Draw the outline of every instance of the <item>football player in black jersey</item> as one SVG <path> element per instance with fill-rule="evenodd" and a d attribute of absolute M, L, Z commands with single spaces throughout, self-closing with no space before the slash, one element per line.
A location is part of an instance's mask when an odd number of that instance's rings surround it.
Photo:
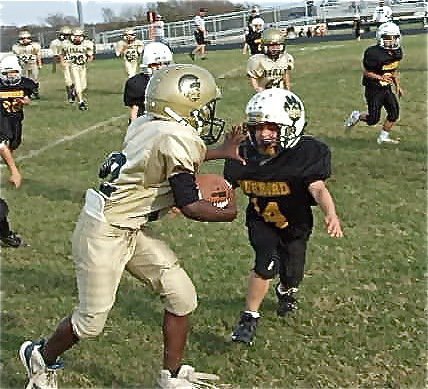
<path fill-rule="evenodd" d="M 10 171 L 10 181 L 17 189 L 21 184 L 21 175 L 15 164 L 12 153 L 20 145 L 22 137 L 23 105 L 31 103 L 30 97 L 37 89 L 37 84 L 31 79 L 25 77 L 21 77 L 21 68 L 15 56 L 6 56 L 0 63 L 0 155 L 7 165 Z M 14 232 L 10 228 L 8 220 L 9 207 L 4 199 L 0 199 L 0 240 L 4 245 L 12 247 L 20 247 L 23 243 L 22 239 Z"/>
<path fill-rule="evenodd" d="M 364 121 L 370 126 L 377 124 L 380 119 L 382 106 L 386 110 L 387 116 L 377 140 L 378 144 L 388 143 L 389 144 L 395 144 L 399 143 L 399 139 L 394 139 L 390 137 L 390 133 L 399 116 L 399 103 L 397 97 L 399 98 L 404 94 L 400 84 L 399 69 L 399 64 L 403 57 L 403 53 L 400 44 L 400 39 L 401 35 L 399 27 L 392 22 L 388 22 L 381 25 L 378 29 L 376 34 L 377 38 L 377 44 L 370 47 L 365 50 L 363 60 L 364 69 L 362 83 L 365 87 L 365 96 L 367 103 L 368 112 L 364 113 L 357 111 L 352 112 L 345 122 L 345 128 L 349 129 L 360 121 Z"/>
<path fill-rule="evenodd" d="M 21 76 L 21 68 L 15 56 L 6 56 L 0 63 L 0 142 L 6 142 L 11 151 L 17 149 L 21 142 L 22 134 L 22 122 L 24 118 L 23 106 L 31 102 L 30 96 L 37 90 L 38 85 L 31 79 Z"/>
<path fill-rule="evenodd" d="M 326 144 L 310 136 L 302 135 L 305 124 L 305 113 L 303 104 L 299 97 L 287 90 L 276 88 L 271 88 L 258 93 L 251 98 L 246 107 L 247 121 L 248 141 L 241 146 L 241 155 L 247 160 L 245 165 L 233 160 L 227 160 L 224 169 L 224 175 L 234 188 L 239 187 L 249 198 L 246 214 L 246 224 L 251 245 L 255 252 L 255 265 L 250 275 L 245 309 L 232 335 L 232 340 L 252 345 L 262 302 L 269 289 L 270 281 L 279 273 L 280 281 L 275 288 L 278 299 L 277 315 L 282 316 L 297 308 L 295 295 L 303 278 L 306 248 L 313 226 L 313 217 L 311 206 L 319 205 L 324 214 L 324 219 L 328 234 L 332 237 L 342 237 L 343 233 L 333 200 L 325 184 L 325 180 L 330 176 L 330 150 Z"/>
<path fill-rule="evenodd" d="M 141 65 L 142 71 L 136 75 L 130 78 L 126 81 L 123 98 L 125 106 L 130 107 L 130 114 L 129 123 L 138 117 L 142 116 L 145 110 L 145 106 L 144 102 L 145 98 L 145 90 L 153 72 L 155 70 L 168 65 L 173 62 L 173 56 L 171 51 L 167 45 L 159 42 L 154 42 L 147 45 L 144 51 Z"/>

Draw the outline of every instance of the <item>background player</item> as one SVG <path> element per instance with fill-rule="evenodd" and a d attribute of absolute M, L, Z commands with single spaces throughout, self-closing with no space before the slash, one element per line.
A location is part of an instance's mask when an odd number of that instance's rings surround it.
<path fill-rule="evenodd" d="M 359 122 L 360 120 L 365 122 L 370 126 L 377 124 L 380 120 L 382 106 L 386 109 L 387 115 L 377 139 L 378 144 L 386 143 L 393 144 L 398 144 L 400 139 L 394 139 L 390 137 L 390 133 L 399 116 L 400 107 L 397 95 L 399 98 L 404 94 L 400 84 L 399 65 L 403 57 L 400 40 L 401 36 L 399 27 L 392 22 L 388 22 L 380 25 L 376 33 L 377 41 L 377 45 L 371 46 L 364 51 L 363 64 L 364 69 L 362 83 L 365 88 L 365 96 L 367 103 L 368 112 L 364 113 L 354 110 L 345 121 L 345 128 L 349 129 Z M 395 95 L 393 91 L 393 86 L 395 89 Z"/>
<path fill-rule="evenodd" d="M 291 86 L 289 71 L 294 69 L 294 58 L 286 52 L 286 38 L 280 29 L 270 28 L 262 31 L 261 45 L 264 54 L 256 54 L 250 57 L 247 64 L 247 74 L 254 89 L 257 92 L 274 87 L 284 88 L 290 90 Z"/>
<path fill-rule="evenodd" d="M 73 94 L 75 94 L 79 104 L 78 109 L 84 111 L 88 109 L 88 104 L 84 97 L 84 92 L 87 87 L 87 63 L 93 60 L 94 54 L 94 47 L 93 42 L 85 38 L 85 34 L 83 30 L 79 29 L 76 29 L 72 32 L 70 44 L 63 45 L 61 53 L 62 61 L 70 61 L 70 70 L 72 81 L 74 88 Z"/>
<path fill-rule="evenodd" d="M 136 31 L 133 29 L 126 29 L 123 39 L 118 42 L 116 48 L 116 56 L 120 56 L 123 58 L 126 72 L 129 78 L 134 76 L 137 72 L 141 55 L 143 53 L 144 47 L 143 41 L 136 38 Z"/>
<path fill-rule="evenodd" d="M 149 80 L 155 70 L 173 63 L 173 56 L 171 51 L 166 45 L 159 42 L 152 42 L 147 45 L 144 51 L 141 67 L 142 68 L 142 72 L 128 79 L 125 85 L 124 96 L 124 104 L 130 108 L 130 115 L 129 122 L 130 122 L 140 116 L 142 116 L 145 110 L 145 91 Z"/>
<path fill-rule="evenodd" d="M 33 91 L 32 98 L 36 99 L 40 99 L 39 90 L 39 71 L 42 67 L 42 62 L 41 47 L 38 42 L 33 42 L 32 36 L 29 31 L 23 30 L 25 31 L 20 31 L 18 36 L 19 38 L 17 43 L 12 47 L 12 51 L 17 57 L 20 65 L 22 69 L 23 76 L 30 78 L 37 83 L 37 88 Z"/>

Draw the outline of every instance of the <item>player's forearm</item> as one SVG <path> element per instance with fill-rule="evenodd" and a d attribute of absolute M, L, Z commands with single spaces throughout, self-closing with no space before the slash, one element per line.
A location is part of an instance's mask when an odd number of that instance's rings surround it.
<path fill-rule="evenodd" d="M 130 119 L 133 120 L 137 119 L 137 118 L 139 107 L 135 105 L 134 105 L 130 107 Z"/>
<path fill-rule="evenodd" d="M 181 212 L 188 218 L 196 221 L 215 222 L 229 222 L 233 221 L 236 217 L 237 213 L 237 209 L 234 200 L 231 200 L 231 203 L 225 208 L 219 208 L 213 205 L 209 202 L 205 200 L 200 200 L 185 206 L 181 208 Z"/>
<path fill-rule="evenodd" d="M 325 216 L 332 215 L 336 215 L 336 210 L 334 202 L 332 197 L 330 193 L 327 188 L 323 185 L 324 186 L 318 186 L 314 188 L 309 187 L 309 191 L 310 191 L 314 199 L 323 212 Z"/>
<path fill-rule="evenodd" d="M 9 148 L 10 147 L 4 146 L 6 145 L 1 145 L 0 148 L 0 155 L 7 165 L 9 170 L 11 174 L 19 174 L 19 171 L 16 165 L 12 154 Z"/>
<path fill-rule="evenodd" d="M 380 75 L 370 71 L 364 70 L 363 75 L 371 79 L 377 80 L 381 80 L 384 78 Z"/>
<path fill-rule="evenodd" d="M 283 78 L 284 85 L 287 90 L 291 90 L 291 84 L 289 72 L 290 71 L 286 71 Z"/>

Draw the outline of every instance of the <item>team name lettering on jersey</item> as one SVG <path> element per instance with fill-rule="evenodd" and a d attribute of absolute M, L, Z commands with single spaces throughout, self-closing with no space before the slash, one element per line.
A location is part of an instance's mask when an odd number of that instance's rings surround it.
<path fill-rule="evenodd" d="M 282 77 L 285 72 L 285 69 L 281 68 L 274 68 L 272 69 L 265 69 L 263 72 L 263 77 L 268 78 Z"/>
<path fill-rule="evenodd" d="M 241 188 L 245 194 L 250 195 L 254 195 L 260 197 L 271 197 L 282 196 L 287 195 L 291 193 L 290 189 L 287 183 L 283 182 L 265 182 L 250 180 L 240 180 L 238 182 Z"/>

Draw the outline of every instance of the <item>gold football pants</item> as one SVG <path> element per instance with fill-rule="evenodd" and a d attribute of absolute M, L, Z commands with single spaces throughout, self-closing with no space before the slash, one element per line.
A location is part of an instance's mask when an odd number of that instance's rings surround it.
<path fill-rule="evenodd" d="M 74 84 L 77 97 L 79 102 L 83 101 L 83 92 L 86 90 L 87 86 L 87 73 L 86 66 L 84 65 L 77 65 L 73 66 L 73 64 L 70 68 L 72 83 Z"/>

